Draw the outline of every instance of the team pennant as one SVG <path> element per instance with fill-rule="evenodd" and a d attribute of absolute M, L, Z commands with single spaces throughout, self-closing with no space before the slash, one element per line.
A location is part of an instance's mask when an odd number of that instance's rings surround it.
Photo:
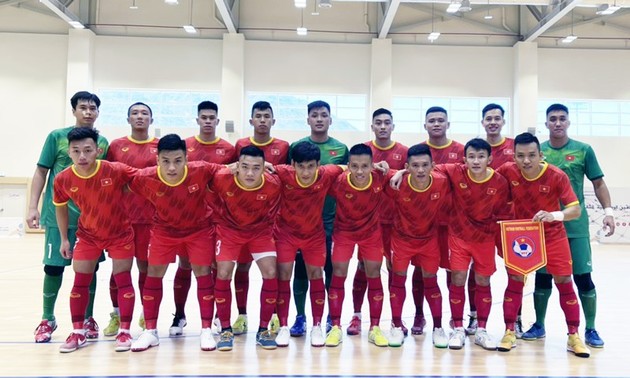
<path fill-rule="evenodd" d="M 543 267 L 547 264 L 544 233 L 544 226 L 542 222 L 533 222 L 529 220 L 500 221 L 504 263 L 507 267 L 520 273 L 526 275 Z"/>

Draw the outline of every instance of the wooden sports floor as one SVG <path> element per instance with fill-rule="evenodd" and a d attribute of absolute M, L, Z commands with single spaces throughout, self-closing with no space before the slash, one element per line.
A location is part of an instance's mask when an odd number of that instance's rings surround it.
<path fill-rule="evenodd" d="M 308 338 L 292 338 L 289 347 L 270 351 L 259 349 L 255 345 L 260 277 L 255 268 L 252 272 L 249 301 L 250 329 L 248 334 L 238 337 L 232 352 L 202 352 L 199 348 L 199 324 L 194 283 L 187 308 L 188 323 L 184 336 L 176 339 L 168 338 L 168 328 L 172 320 L 172 283 L 175 267 L 171 267 L 164 281 L 165 293 L 159 322 L 160 346 L 141 353 L 114 353 L 112 338 L 103 337 L 74 353 L 61 355 L 57 350 L 71 330 L 68 297 L 73 277 L 72 270 L 67 271 L 56 310 L 59 326 L 49 344 L 34 344 L 33 331 L 41 317 L 42 253 L 44 235 L 30 234 L 20 239 L 0 238 L 0 250 L 4 262 L 0 268 L 0 325 L 0 376 L 75 376 L 86 377 L 133 376 L 152 377 L 235 376 L 239 377 L 262 376 L 274 377 L 299 376 L 424 376 L 455 377 L 464 376 L 487 377 L 630 377 L 628 350 L 630 335 L 628 324 L 630 317 L 628 278 L 630 274 L 630 246 L 594 245 L 595 281 L 599 295 L 598 329 L 606 344 L 604 349 L 593 350 L 589 359 L 580 359 L 565 351 L 566 329 L 555 289 L 550 304 L 547 319 L 547 339 L 531 342 L 519 341 L 517 348 L 508 353 L 486 351 L 474 345 L 470 336 L 463 351 L 439 350 L 432 347 L 429 324 L 427 335 L 407 337 L 402 348 L 379 348 L 367 342 L 367 324 L 363 323 L 363 333 L 359 336 L 345 337 L 339 348 L 311 348 Z M 493 337 L 500 338 L 503 330 L 501 301 L 506 279 L 501 265 L 492 280 L 494 302 L 488 328 Z M 102 329 L 106 326 L 111 311 L 108 290 L 110 266 L 106 261 L 100 269 L 95 314 Z M 525 328 L 534 321 L 532 298 L 533 279 L 529 279 L 525 292 L 523 316 Z M 342 323 L 347 325 L 352 314 L 351 277 L 346 282 L 347 292 Z M 443 273 L 439 280 L 444 298 L 444 324 L 448 331 L 449 311 Z M 409 327 L 413 319 L 412 297 L 408 295 L 403 318 Z M 390 317 L 389 304 L 386 300 L 381 325 L 384 330 L 389 330 Z M 140 331 L 136 321 L 141 308 L 137 303 L 132 331 L 135 337 Z M 368 319 L 366 303 L 363 309 L 363 318 Z M 289 319 L 295 316 L 293 308 Z"/>

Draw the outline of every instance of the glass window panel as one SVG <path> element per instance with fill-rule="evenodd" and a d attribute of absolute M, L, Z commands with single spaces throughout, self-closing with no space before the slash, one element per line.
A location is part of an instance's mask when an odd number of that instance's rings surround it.
<path fill-rule="evenodd" d="M 406 97 L 394 97 L 392 100 L 392 105 L 394 109 L 416 109 L 418 113 L 422 107 L 422 101 L 420 98 Z"/>
<path fill-rule="evenodd" d="M 593 113 L 592 116 L 592 124 L 613 125 L 618 125 L 619 121 L 619 118 L 618 113 Z"/>
<path fill-rule="evenodd" d="M 470 98 L 461 98 L 459 99 L 455 98 L 451 100 L 450 107 L 452 111 L 459 110 L 471 110 L 476 111 L 479 107 L 479 100 Z"/>
<path fill-rule="evenodd" d="M 591 104 L 591 110 L 594 112 L 602 112 L 615 113 L 619 112 L 619 106 L 618 102 L 614 101 L 593 101 Z"/>

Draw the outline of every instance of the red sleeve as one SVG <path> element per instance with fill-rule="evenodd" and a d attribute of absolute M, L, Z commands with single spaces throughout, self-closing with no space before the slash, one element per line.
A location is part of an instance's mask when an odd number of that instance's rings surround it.
<path fill-rule="evenodd" d="M 60 174 L 55 177 L 53 186 L 54 190 L 53 195 L 53 203 L 56 205 L 63 205 L 67 203 L 70 199 L 65 190 L 64 189 L 64 175 Z M 71 168 L 66 168 L 69 169 Z"/>

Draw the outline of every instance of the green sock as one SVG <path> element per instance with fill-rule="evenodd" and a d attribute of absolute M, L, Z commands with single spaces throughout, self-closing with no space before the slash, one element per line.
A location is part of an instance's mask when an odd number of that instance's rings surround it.
<path fill-rule="evenodd" d="M 536 316 L 536 324 L 544 327 L 548 303 L 553 289 L 535 289 L 534 294 L 534 304 Z"/>
<path fill-rule="evenodd" d="M 579 292 L 579 295 L 584 313 L 586 321 L 586 329 L 595 329 L 595 320 L 597 309 L 597 299 L 596 288 L 586 292 Z"/>
<path fill-rule="evenodd" d="M 296 309 L 298 315 L 305 315 L 305 306 L 307 294 L 309 283 L 308 279 L 299 279 L 295 278 L 293 282 L 293 293 Z"/>
<path fill-rule="evenodd" d="M 43 312 L 42 319 L 46 319 L 50 321 L 54 321 L 55 319 L 54 312 L 56 301 L 61 285 L 62 285 L 63 275 L 53 276 L 46 274 L 44 275 L 43 292 Z"/>
<path fill-rule="evenodd" d="M 89 287 L 89 298 L 88 305 L 86 309 L 85 316 L 86 319 L 93 316 L 93 312 L 95 297 L 97 282 L 97 277 L 96 272 L 95 272 L 92 280 Z"/>

